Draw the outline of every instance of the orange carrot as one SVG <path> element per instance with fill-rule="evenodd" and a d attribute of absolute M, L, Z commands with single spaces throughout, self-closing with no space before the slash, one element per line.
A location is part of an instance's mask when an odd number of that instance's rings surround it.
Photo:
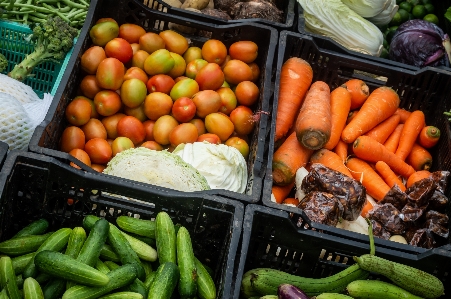
<path fill-rule="evenodd" d="M 355 141 L 356 138 L 364 134 L 386 119 L 393 115 L 400 103 L 399 97 L 395 91 L 388 87 L 382 86 L 373 91 L 369 96 L 360 109 L 359 112 L 344 129 L 341 136 L 343 141 L 347 143 L 351 143 Z"/>
<path fill-rule="evenodd" d="M 416 171 L 424 170 L 428 170 L 431 168 L 432 164 L 432 156 L 426 149 L 415 143 L 413 146 L 411 151 L 406 159 L 406 162 L 412 166 Z"/>
<path fill-rule="evenodd" d="M 347 118 L 346 123 L 346 125 L 349 124 L 352 119 L 356 116 L 359 111 L 360 110 L 353 110 L 355 111 L 350 111 Z"/>
<path fill-rule="evenodd" d="M 405 123 L 405 122 L 412 112 L 406 110 L 402 108 L 398 108 L 395 113 L 396 114 L 400 116 L 400 123 Z"/>
<path fill-rule="evenodd" d="M 366 133 L 365 135 L 370 137 L 383 144 L 388 138 L 390 135 L 395 129 L 399 123 L 400 117 L 399 115 L 394 114 L 378 125 Z"/>
<path fill-rule="evenodd" d="M 312 82 L 313 76 L 313 71 L 309 63 L 300 58 L 294 57 L 287 60 L 282 66 L 280 74 L 278 105 L 277 110 L 276 122 L 275 141 L 287 135 L 288 130 L 294 125 L 296 116 L 297 116 L 303 100 Z"/>
<path fill-rule="evenodd" d="M 392 133 L 388 138 L 384 144 L 384 145 L 390 152 L 395 153 L 399 143 L 399 141 L 404 124 L 398 124 L 394 131 Z"/>
<path fill-rule="evenodd" d="M 331 133 L 331 125 L 330 88 L 324 81 L 316 81 L 311 86 L 305 98 L 299 113 L 295 126 L 296 135 L 300 143 L 305 147 L 314 150 L 322 148 L 329 140 Z"/>
<path fill-rule="evenodd" d="M 281 186 L 273 185 L 272 188 L 272 195 L 273 195 L 276 202 L 280 204 L 281 203 L 285 200 L 293 188 L 295 184 L 294 180 L 291 184 L 285 186 Z"/>
<path fill-rule="evenodd" d="M 373 204 L 367 199 L 363 208 L 360 215 L 365 218 L 368 216 L 368 212 L 373 209 Z"/>
<path fill-rule="evenodd" d="M 375 165 L 376 170 L 391 189 L 395 184 L 403 191 L 407 190 L 403 183 L 398 177 L 384 161 L 378 161 Z"/>
<path fill-rule="evenodd" d="M 430 172 L 427 170 L 420 170 L 411 175 L 408 179 L 406 183 L 406 187 L 408 188 L 414 184 L 414 183 L 430 176 L 431 176 L 431 172 Z"/>
<path fill-rule="evenodd" d="M 348 155 L 348 144 L 345 143 L 340 139 L 338 143 L 334 149 L 334 151 L 342 160 L 345 163 L 346 160 Z"/>
<path fill-rule="evenodd" d="M 332 150 L 336 146 L 339 141 L 341 137 L 341 133 L 346 124 L 346 121 L 349 113 L 351 101 L 351 94 L 344 87 L 338 87 L 332 91 L 330 95 L 331 115 L 331 135 L 329 140 L 324 146 L 325 149 Z"/>
<path fill-rule="evenodd" d="M 365 188 L 368 194 L 376 200 L 379 201 L 383 199 L 388 192 L 389 192 L 390 188 L 385 182 L 373 169 L 368 163 L 360 159 L 356 158 L 351 158 L 347 160 L 346 166 L 350 169 L 353 176 L 356 180 L 360 181 Z"/>
<path fill-rule="evenodd" d="M 287 198 L 281 203 L 284 204 L 289 205 L 293 205 L 297 207 L 299 203 L 299 200 L 295 198 L 293 198 L 289 197 L 291 198 Z"/>
<path fill-rule="evenodd" d="M 379 161 L 383 161 L 388 164 L 393 171 L 401 175 L 406 178 L 416 171 L 413 168 L 393 153 L 387 150 L 384 145 L 378 142 L 367 136 L 359 136 L 353 144 L 353 152 L 357 157 L 366 160 L 364 161 L 375 163 Z"/>
<path fill-rule="evenodd" d="M 440 131 L 437 127 L 431 126 L 425 126 L 421 131 L 418 137 L 417 143 L 425 148 L 430 148 L 437 144 L 439 140 L 440 136 Z"/>
<path fill-rule="evenodd" d="M 365 82 L 359 79 L 350 79 L 342 85 L 345 88 L 350 92 L 351 96 L 351 110 L 356 109 L 362 106 L 362 105 L 367 99 L 370 93 L 369 92 L 369 88 Z"/>
<path fill-rule="evenodd" d="M 277 150 L 274 154 L 272 163 L 272 167 L 273 183 L 277 185 L 283 186 L 291 184 L 295 179 L 296 171 L 301 167 L 305 166 L 308 162 L 313 151 L 304 147 L 300 145 L 296 137 L 296 133 L 294 131 Z"/>
<path fill-rule="evenodd" d="M 419 110 L 415 110 L 417 111 L 412 112 L 404 124 L 401 134 L 397 150 L 396 150 L 395 154 L 403 160 L 405 160 L 409 154 L 419 134 L 425 125 L 425 117 L 423 112 Z"/>
<path fill-rule="evenodd" d="M 340 172 L 343 174 L 348 176 L 352 178 L 352 176 L 349 170 L 345 166 L 343 161 L 337 154 L 332 151 L 323 148 L 317 151 L 312 155 L 310 159 L 310 163 L 319 163 L 329 168 Z"/>

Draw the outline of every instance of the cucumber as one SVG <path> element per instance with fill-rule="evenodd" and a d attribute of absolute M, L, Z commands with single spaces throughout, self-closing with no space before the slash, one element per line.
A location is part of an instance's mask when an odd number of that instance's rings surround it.
<path fill-rule="evenodd" d="M 108 268 L 110 271 L 113 270 L 114 270 L 120 267 L 121 266 L 111 261 L 105 261 L 104 263 Z"/>
<path fill-rule="evenodd" d="M 29 253 L 34 252 L 53 234 L 51 233 L 40 235 L 33 235 L 25 236 L 7 240 L 0 243 L 0 252 L 10 256 L 16 256 L 23 255 Z"/>
<path fill-rule="evenodd" d="M 111 270 L 99 259 L 98 259 L 95 266 L 96 269 L 105 274 L 109 273 Z"/>
<path fill-rule="evenodd" d="M 128 234 L 131 236 L 151 246 L 154 248 L 156 247 L 156 240 L 148 237 L 145 237 L 134 234 Z"/>
<path fill-rule="evenodd" d="M 196 258 L 195 259 L 195 263 L 197 271 L 198 278 L 197 279 L 197 286 L 198 288 L 197 293 L 199 298 L 202 299 L 215 299 L 216 297 L 216 288 L 213 280 L 209 273 L 202 263 Z"/>
<path fill-rule="evenodd" d="M 7 294 L 6 288 L 4 288 L 0 293 L 0 299 L 9 299 L 8 295 Z"/>
<path fill-rule="evenodd" d="M 343 294 L 335 293 L 323 293 L 317 296 L 316 295 L 316 299 L 354 299 L 351 297 Z"/>
<path fill-rule="evenodd" d="M 100 257 L 104 260 L 106 260 L 116 262 L 120 262 L 120 258 L 119 257 L 114 251 L 110 245 L 104 244 L 101 249 L 100 252 Z"/>
<path fill-rule="evenodd" d="M 22 297 L 20 293 L 16 282 L 16 278 L 10 257 L 1 257 L 0 260 L 0 284 L 1 288 L 5 288 L 7 292 L 8 297 L 11 299 L 21 299 Z"/>
<path fill-rule="evenodd" d="M 155 239 L 155 230 L 156 226 L 155 221 L 149 220 L 145 220 L 131 217 L 127 216 L 119 216 L 116 220 L 116 224 L 123 230 L 126 232 L 137 235 L 150 238 Z"/>
<path fill-rule="evenodd" d="M 47 282 L 53 278 L 52 276 L 46 273 L 42 272 L 40 274 L 39 272 L 35 279 L 39 284 L 43 284 Z"/>
<path fill-rule="evenodd" d="M 147 288 L 143 282 L 137 278 L 129 285 L 129 290 L 132 292 L 138 293 L 142 295 L 144 297 L 142 298 L 147 298 L 148 293 L 148 289 Z"/>
<path fill-rule="evenodd" d="M 24 299 L 44 299 L 44 295 L 40 285 L 34 278 L 30 277 L 26 279 L 25 278 L 23 289 L 24 295 Z"/>
<path fill-rule="evenodd" d="M 166 262 L 171 262 L 176 264 L 176 235 L 174 225 L 172 220 L 169 215 L 165 212 L 159 212 L 156 217 L 156 241 L 158 252 L 158 258 L 160 265 L 164 264 Z"/>
<path fill-rule="evenodd" d="M 147 290 L 149 290 L 150 286 L 154 279 L 156 275 L 156 272 L 151 272 L 147 277 L 146 275 L 146 280 L 144 281 L 144 285 L 145 285 Z"/>
<path fill-rule="evenodd" d="M 405 265 L 387 260 L 370 254 L 366 254 L 359 257 L 354 257 L 354 259 L 362 269 L 380 274 L 390 279 L 393 283 L 415 295 L 426 298 L 438 298 L 444 294 L 444 285 L 439 279 L 432 275 L 418 269 Z"/>
<path fill-rule="evenodd" d="M 127 264 L 109 272 L 107 275 L 109 278 L 108 284 L 102 287 L 96 287 L 82 286 L 78 285 L 73 287 L 69 289 L 63 294 L 62 299 L 93 299 L 98 298 L 115 290 L 128 285 L 137 278 L 137 271 L 134 264 Z"/>
<path fill-rule="evenodd" d="M 160 265 L 155 273 L 155 277 L 149 288 L 148 295 L 147 299 L 170 299 L 179 279 L 179 270 L 176 264 L 171 262 L 165 262 L 164 264 Z"/>
<path fill-rule="evenodd" d="M 91 266 L 95 265 L 100 255 L 100 252 L 108 236 L 110 226 L 108 221 L 102 218 L 95 222 L 94 226 L 92 227 L 86 240 L 83 245 L 77 258 L 77 261 L 85 264 Z"/>
<path fill-rule="evenodd" d="M 53 279 L 46 284 L 43 289 L 44 298 L 47 299 L 53 299 L 60 298 L 65 291 L 66 289 L 66 280 L 62 279 Z"/>
<path fill-rule="evenodd" d="M 31 259 L 34 255 L 34 251 L 30 253 L 26 254 L 12 258 L 12 264 L 16 275 L 21 274 L 24 270 L 26 266 Z"/>
<path fill-rule="evenodd" d="M 360 268 L 358 264 L 353 264 L 347 268 L 331 276 L 323 278 L 307 278 L 294 275 L 281 271 L 269 268 L 257 268 L 249 271 L 244 274 L 241 287 L 243 291 L 248 290 L 252 295 L 255 292 L 260 295 L 277 295 L 277 290 L 279 285 L 285 283 L 293 285 L 299 288 L 309 296 L 315 296 L 325 292 L 330 293 L 339 293 L 345 290 L 347 285 L 355 280 L 368 278 L 369 272 Z"/>
<path fill-rule="evenodd" d="M 143 261 L 141 261 L 141 263 L 145 271 L 146 277 L 151 273 L 153 272 L 152 267 L 152 266 L 149 262 Z"/>
<path fill-rule="evenodd" d="M 58 251 L 62 250 L 66 245 L 68 241 L 70 235 L 73 229 L 67 228 L 61 228 L 49 236 L 36 251 L 35 254 L 45 250 L 49 250 Z M 29 262 L 24 270 L 23 275 L 24 278 L 33 277 L 37 276 L 37 270 L 34 261 L 35 255 Z"/>
<path fill-rule="evenodd" d="M 18 289 L 24 288 L 23 287 L 24 280 L 22 276 L 23 275 L 17 275 L 16 278 L 16 283 L 18 287 Z"/>
<path fill-rule="evenodd" d="M 12 239 L 13 239 L 24 236 L 35 235 L 40 235 L 45 233 L 45 232 L 48 228 L 49 224 L 47 220 L 45 219 L 40 219 L 31 223 L 22 229 L 11 238 Z"/>
<path fill-rule="evenodd" d="M 81 227 L 75 227 L 72 231 L 69 237 L 67 247 L 65 253 L 65 255 L 67 255 L 73 258 L 77 258 L 81 249 L 82 249 L 84 243 L 87 237 L 86 234 L 85 230 Z"/>
<path fill-rule="evenodd" d="M 127 234 L 123 232 L 122 233 L 127 240 L 130 244 L 131 248 L 135 251 L 139 258 L 143 260 L 152 262 L 157 260 L 157 251 L 149 245 Z"/>
<path fill-rule="evenodd" d="M 110 294 L 101 297 L 98 299 L 141 299 L 146 298 L 141 295 L 141 294 L 133 292 L 118 292 Z"/>
<path fill-rule="evenodd" d="M 404 289 L 390 283 L 385 282 L 376 280 L 357 280 L 352 282 L 347 286 L 347 290 L 349 294 L 352 298 L 358 298 L 381 299 L 420 299 L 424 297 L 419 297 L 410 293 Z"/>
<path fill-rule="evenodd" d="M 187 229 L 182 226 L 179 230 L 177 234 L 176 246 L 177 250 L 177 263 L 180 271 L 178 286 L 178 291 L 182 299 L 187 298 L 191 298 L 197 294 L 197 273 L 194 255 L 190 235 Z"/>
<path fill-rule="evenodd" d="M 49 274 L 56 277 L 61 278 L 85 285 L 90 286 L 103 286 L 107 284 L 109 280 L 108 276 L 99 271 L 94 268 L 66 255 L 54 251 L 44 250 L 35 255 L 35 263 L 39 271 Z"/>

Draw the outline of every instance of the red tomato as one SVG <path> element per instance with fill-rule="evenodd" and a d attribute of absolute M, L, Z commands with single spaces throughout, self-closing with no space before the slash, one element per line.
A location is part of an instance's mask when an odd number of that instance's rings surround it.
<path fill-rule="evenodd" d="M 122 136 L 127 137 L 136 145 L 142 142 L 144 139 L 146 135 L 142 122 L 137 119 L 136 117 L 130 116 L 125 116 L 118 121 L 117 126 L 117 130 L 118 136 Z"/>
<path fill-rule="evenodd" d="M 163 74 L 158 74 L 153 76 L 147 81 L 146 87 L 147 86 L 148 93 L 157 92 L 161 92 L 167 94 L 169 94 L 172 88 L 175 84 L 175 82 L 173 78 L 167 75 Z"/>
<path fill-rule="evenodd" d="M 152 150 L 161 151 L 164 149 L 163 146 L 154 141 L 147 141 L 143 143 L 142 142 L 141 147 L 145 147 Z"/>
<path fill-rule="evenodd" d="M 115 92 L 110 90 L 103 90 L 96 94 L 94 98 L 94 102 L 96 110 L 100 115 L 105 116 L 110 116 L 116 114 L 120 109 L 122 105 L 121 99 L 119 95 Z"/>
<path fill-rule="evenodd" d="M 145 141 L 154 141 L 153 133 L 153 129 L 155 122 L 154 120 L 147 120 L 143 122 L 143 124 L 146 134 Z"/>
<path fill-rule="evenodd" d="M 177 99 L 174 103 L 172 107 L 172 114 L 176 120 L 182 123 L 190 121 L 195 115 L 196 113 L 196 107 L 194 103 L 190 98 L 186 97 L 182 97 L 182 98 Z"/>
<path fill-rule="evenodd" d="M 134 144 L 133 143 L 129 138 L 125 137 L 117 137 L 112 143 L 111 147 L 112 149 L 112 153 L 113 157 L 117 154 L 125 150 L 132 148 L 134 148 Z"/>
<path fill-rule="evenodd" d="M 72 156 L 79 160 L 85 164 L 89 166 L 91 166 L 91 161 L 89 156 L 84 150 L 80 149 L 73 149 L 68 153 Z M 69 165 L 75 168 L 79 169 L 81 168 L 74 163 L 72 161 Z"/>
<path fill-rule="evenodd" d="M 85 141 L 87 142 L 88 140 L 96 138 L 107 139 L 107 132 L 101 121 L 97 119 L 93 118 L 91 118 L 86 124 L 81 127 L 85 135 Z"/>
<path fill-rule="evenodd" d="M 105 52 L 107 57 L 112 57 L 117 59 L 123 63 L 128 63 L 126 62 L 130 61 L 133 56 L 133 50 L 129 42 L 122 38 L 114 38 L 105 45 Z"/>
<path fill-rule="evenodd" d="M 174 147 L 182 143 L 193 143 L 197 140 L 198 136 L 198 132 L 196 126 L 190 123 L 182 123 L 177 126 L 170 132 L 169 136 L 169 140 L 172 146 Z"/>
<path fill-rule="evenodd" d="M 206 141 L 213 144 L 221 144 L 221 140 L 218 135 L 211 133 L 204 133 L 206 134 L 199 135 L 198 139 L 195 141 L 200 142 Z"/>
<path fill-rule="evenodd" d="M 230 119 L 232 122 L 237 133 L 240 134 L 246 135 L 251 133 L 254 128 L 255 124 L 254 118 L 253 117 L 253 113 L 251 109 L 245 106 L 239 106 L 233 110 L 230 114 Z"/>
<path fill-rule="evenodd" d="M 132 43 L 138 43 L 141 36 L 145 34 L 146 33 L 145 29 L 138 25 L 126 23 L 127 24 L 122 24 L 119 28 L 119 37 L 125 39 L 127 42 Z"/>
<path fill-rule="evenodd" d="M 110 145 L 107 140 L 99 138 L 94 138 L 90 140 L 85 144 L 85 150 L 86 152 L 89 156 L 92 163 L 99 164 L 105 164 L 109 162 L 111 160 L 112 156 L 112 150 Z"/>
<path fill-rule="evenodd" d="M 115 58 L 105 58 L 99 65 L 97 69 L 96 76 L 98 84 L 101 88 L 112 90 L 114 91 L 119 89 L 123 82 L 125 73 L 125 68 L 122 62 Z"/>
<path fill-rule="evenodd" d="M 92 47 L 86 50 L 81 57 L 81 61 L 80 62 L 82 70 L 89 74 L 95 74 L 97 70 L 97 68 L 102 60 L 106 58 L 105 50 L 102 47 L 98 46 L 92 46 Z"/>
<path fill-rule="evenodd" d="M 86 75 L 82 80 L 80 84 L 80 88 L 82 92 L 83 95 L 90 99 L 93 99 L 96 94 L 102 90 L 97 81 L 95 75 Z"/>
<path fill-rule="evenodd" d="M 138 67 L 130 67 L 126 72 L 124 76 L 124 81 L 134 78 L 141 80 L 144 84 L 146 84 L 148 80 L 148 76 L 147 75 L 143 70 Z"/>
<path fill-rule="evenodd" d="M 107 131 L 107 135 L 109 139 L 115 139 L 117 136 L 118 138 L 117 129 L 117 124 L 121 118 L 125 117 L 126 115 L 122 113 L 118 113 L 111 116 L 106 117 L 102 119 L 102 124 L 103 124 Z"/>
<path fill-rule="evenodd" d="M 82 97 L 76 97 L 70 102 L 66 108 L 65 113 L 66 118 L 69 123 L 76 126 L 80 126 L 87 123 L 91 117 L 92 109 L 89 99 Z"/>
<path fill-rule="evenodd" d="M 78 148 L 79 149 L 84 149 L 85 141 L 85 135 L 83 131 L 83 130 L 78 127 L 74 126 L 69 126 L 71 127 L 68 127 L 63 131 L 60 143 L 60 150 L 64 152 L 69 152 L 74 149 Z"/>

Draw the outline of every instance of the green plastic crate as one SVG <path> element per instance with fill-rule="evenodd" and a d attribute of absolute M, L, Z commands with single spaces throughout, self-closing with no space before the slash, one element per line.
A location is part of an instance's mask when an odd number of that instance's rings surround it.
<path fill-rule="evenodd" d="M 7 59 L 9 63 L 7 68 L 2 74 L 6 74 L 12 70 L 16 64 L 20 63 L 25 57 L 29 53 L 33 52 L 34 48 L 33 44 L 23 39 L 33 32 L 28 26 L 12 22 L 2 21 L 0 19 L 0 51 Z M 61 63 L 53 62 L 45 62 L 40 64 L 35 67 L 32 73 L 34 76 L 26 79 L 24 83 L 30 86 L 37 94 L 42 99 L 44 93 L 49 93 L 54 96 L 57 89 L 68 62 L 73 50 L 73 47 L 66 55 L 65 59 Z"/>

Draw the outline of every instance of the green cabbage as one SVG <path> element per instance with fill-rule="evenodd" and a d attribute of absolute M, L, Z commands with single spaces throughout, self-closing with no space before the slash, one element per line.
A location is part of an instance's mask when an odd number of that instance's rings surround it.
<path fill-rule="evenodd" d="M 305 21 L 306 30 L 313 33 L 323 35 L 329 37 L 343 46 L 351 50 L 374 56 L 379 56 L 383 47 L 383 36 L 381 31 L 373 24 L 359 15 L 339 0 L 298 0 L 303 9 Z"/>

